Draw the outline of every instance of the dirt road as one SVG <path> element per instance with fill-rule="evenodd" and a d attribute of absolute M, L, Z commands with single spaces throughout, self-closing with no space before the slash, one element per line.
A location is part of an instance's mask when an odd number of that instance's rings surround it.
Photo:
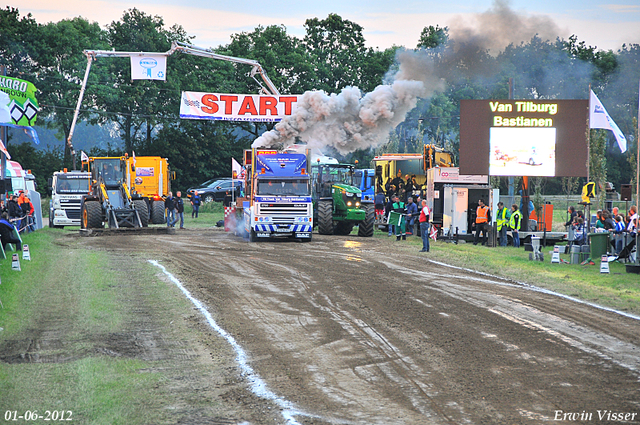
<path fill-rule="evenodd" d="M 212 230 L 189 230 L 172 235 L 138 236 L 79 238 L 78 245 L 117 252 L 130 251 L 163 265 L 193 297 L 204 304 L 214 320 L 243 351 L 251 374 L 238 365 L 238 376 L 246 381 L 246 391 L 237 388 L 221 395 L 222 400 L 239 406 L 238 422 L 250 417 L 250 423 L 464 424 L 611 423 L 640 423 L 639 382 L 640 354 L 640 320 L 519 285 L 428 261 L 429 255 L 393 246 L 394 240 L 316 235 L 311 243 L 279 242 L 249 243 L 230 234 Z M 195 321 L 205 339 L 222 339 L 201 316 Z"/>

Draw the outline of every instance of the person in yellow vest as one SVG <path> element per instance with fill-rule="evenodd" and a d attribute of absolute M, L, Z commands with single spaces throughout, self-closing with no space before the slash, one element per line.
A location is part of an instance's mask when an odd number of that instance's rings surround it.
<path fill-rule="evenodd" d="M 476 221 L 475 219 L 476 231 L 473 245 L 478 245 L 480 234 L 481 231 L 483 235 L 483 240 L 482 244 L 486 246 L 487 238 L 487 227 L 490 220 L 490 210 L 488 206 L 486 206 L 483 199 L 478 200 L 478 206 L 476 212 Z"/>
<path fill-rule="evenodd" d="M 509 220 L 511 215 L 508 209 L 504 206 L 503 202 L 498 202 L 498 209 L 496 218 L 497 224 L 497 229 L 499 236 L 499 245 L 503 247 L 507 247 L 507 233 Z"/>
<path fill-rule="evenodd" d="M 518 209 L 518 206 L 514 203 L 511 208 L 512 208 L 511 216 L 509 222 L 509 226 L 512 230 L 513 246 L 519 249 L 520 245 L 519 231 L 521 224 L 521 213 Z"/>

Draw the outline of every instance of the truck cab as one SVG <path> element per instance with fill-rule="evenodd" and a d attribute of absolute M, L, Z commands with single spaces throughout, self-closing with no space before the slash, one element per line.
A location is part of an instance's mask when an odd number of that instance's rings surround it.
<path fill-rule="evenodd" d="M 247 173 L 248 200 L 243 200 L 243 213 L 245 229 L 249 235 L 250 241 L 254 242 L 259 239 L 278 238 L 291 238 L 309 242 L 312 238 L 313 216 L 310 188 L 310 177 L 308 173 L 307 156 L 299 153 L 281 153 L 269 150 L 254 150 L 251 155 L 245 155 L 245 167 L 251 171 Z"/>
<path fill-rule="evenodd" d="M 80 226 L 81 222 L 81 209 L 82 197 L 88 193 L 90 189 L 90 173 L 82 171 L 69 171 L 65 170 L 55 172 L 49 182 L 51 194 L 49 217 L 49 227 Z"/>

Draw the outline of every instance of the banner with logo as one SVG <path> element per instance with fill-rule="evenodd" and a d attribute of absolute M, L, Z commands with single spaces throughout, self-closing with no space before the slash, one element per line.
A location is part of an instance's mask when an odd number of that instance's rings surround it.
<path fill-rule="evenodd" d="M 299 95 L 261 95 L 227 94 L 196 92 L 182 92 L 180 111 L 180 117 L 184 119 L 195 119 L 264 122 L 279 122 L 284 117 L 292 115 L 295 111 Z"/>
<path fill-rule="evenodd" d="M 0 91 L 4 92 L 9 98 L 7 104 L 0 106 L 0 112 L 1 122 L 22 126 L 31 126 L 35 125 L 38 109 L 39 111 L 38 103 L 35 96 L 36 88 L 32 83 L 12 77 L 0 76 Z M 3 103 L 8 100 L 3 95 L 0 99 Z M 9 110 L 9 120 L 7 120 L 6 111 Z"/>
<path fill-rule="evenodd" d="M 131 67 L 131 80 L 166 80 L 166 55 L 162 54 L 146 54 L 134 55 L 130 55 Z"/>

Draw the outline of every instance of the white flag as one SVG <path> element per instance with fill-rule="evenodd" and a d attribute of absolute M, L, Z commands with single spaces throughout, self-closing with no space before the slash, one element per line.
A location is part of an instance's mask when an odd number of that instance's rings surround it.
<path fill-rule="evenodd" d="M 591 89 L 590 104 L 590 113 L 589 117 L 590 123 L 590 128 L 607 129 L 613 132 L 622 153 L 624 153 L 627 149 L 627 142 L 624 135 L 616 124 L 609 115 L 604 107 L 593 91 Z"/>
<path fill-rule="evenodd" d="M 131 79 L 134 80 L 144 79 L 149 80 L 166 80 L 166 55 L 162 54 L 141 54 L 139 55 L 134 55 L 130 56 L 131 62 Z"/>
<path fill-rule="evenodd" d="M 89 160 L 89 158 L 87 154 L 83 151 L 81 151 L 81 161 L 84 162 L 88 162 Z"/>
<path fill-rule="evenodd" d="M 233 158 L 232 159 L 232 178 L 239 180 L 244 180 L 245 174 L 244 170 L 238 162 Z"/>
<path fill-rule="evenodd" d="M 132 155 L 133 165 L 136 166 L 136 160 L 135 151 L 132 151 Z"/>

